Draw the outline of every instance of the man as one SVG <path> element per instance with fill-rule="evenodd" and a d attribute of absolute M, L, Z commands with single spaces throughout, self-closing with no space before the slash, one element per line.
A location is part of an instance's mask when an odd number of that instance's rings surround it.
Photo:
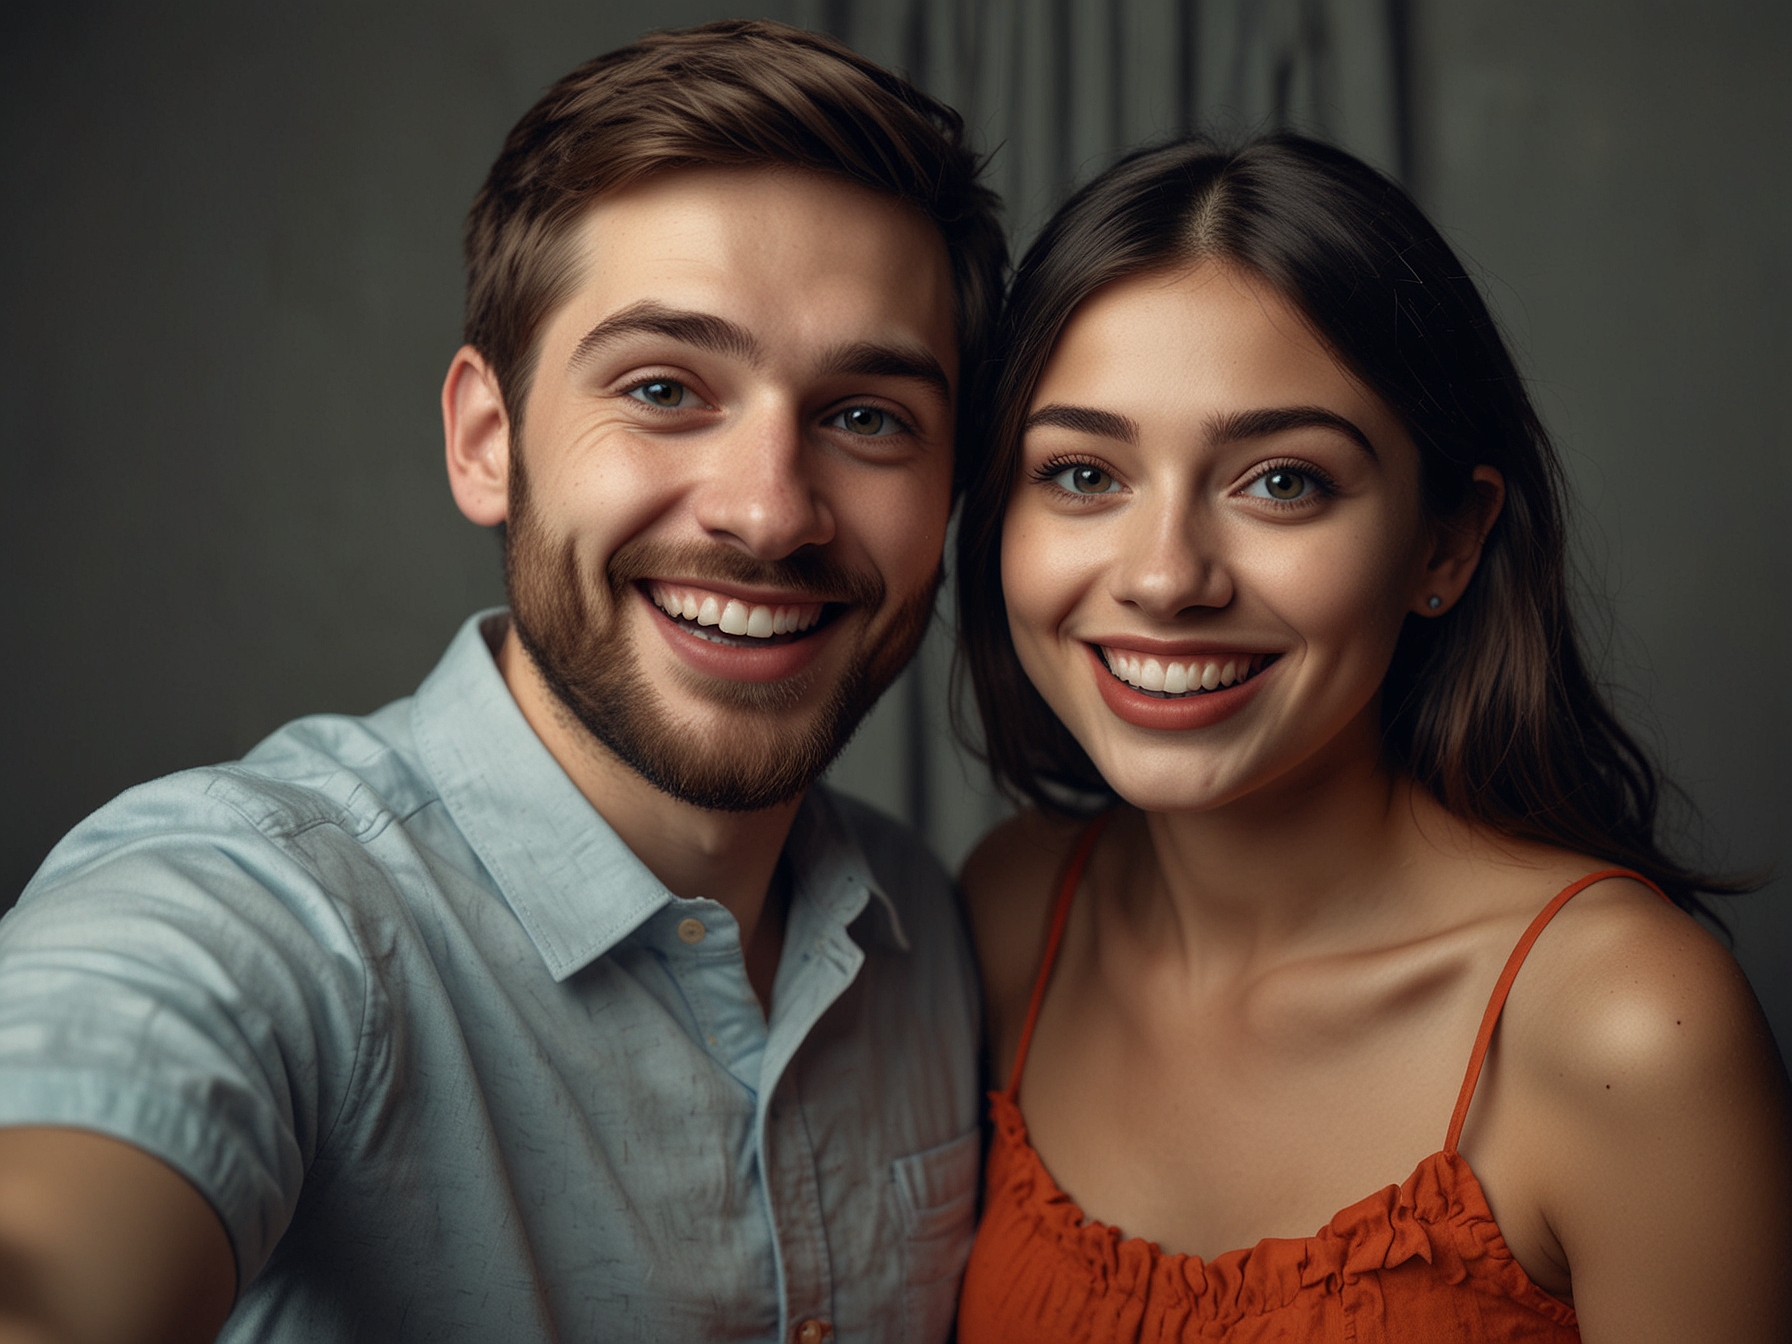
<path fill-rule="evenodd" d="M 442 391 L 450 485 L 469 518 L 504 528 L 510 612 L 470 621 L 417 694 L 364 719 L 315 718 L 287 726 L 240 763 L 175 776 L 124 794 L 60 844 L 0 930 L 0 1338 L 248 1340 L 943 1339 L 971 1226 L 978 1145 L 973 978 L 945 879 L 911 835 L 811 783 L 916 648 L 930 614 L 950 500 L 960 372 L 979 367 L 1005 260 L 1001 233 L 954 114 L 826 39 L 770 24 L 734 23 L 654 37 L 582 67 L 553 88 L 513 131 L 469 219 L 467 336 Z"/>

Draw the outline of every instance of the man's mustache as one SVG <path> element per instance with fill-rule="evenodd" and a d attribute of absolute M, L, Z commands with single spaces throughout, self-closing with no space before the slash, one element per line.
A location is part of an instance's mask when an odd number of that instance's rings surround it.
<path fill-rule="evenodd" d="M 606 571 L 611 588 L 620 598 L 624 589 L 646 579 L 685 579 L 697 584 L 705 579 L 751 587 L 789 590 L 801 593 L 805 599 L 876 608 L 884 599 L 885 585 L 876 575 L 850 569 L 818 549 L 809 547 L 777 560 L 765 561 L 724 545 L 678 544 L 636 539 L 623 544 L 611 557 Z"/>

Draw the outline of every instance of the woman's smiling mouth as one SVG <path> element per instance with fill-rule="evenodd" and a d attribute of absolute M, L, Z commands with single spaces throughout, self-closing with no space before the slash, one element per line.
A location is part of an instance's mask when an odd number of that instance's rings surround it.
<path fill-rule="evenodd" d="M 1263 676 L 1281 661 L 1281 654 L 1235 650 L 1212 653 L 1152 653 L 1106 644 L 1084 644 L 1098 693 L 1110 712 L 1133 727 L 1174 731 L 1195 730 L 1215 726 L 1242 710 L 1273 677 Z M 1179 684 L 1185 688 L 1179 691 L 1166 689 Z M 1231 682 L 1223 681 L 1230 668 Z"/>
<path fill-rule="evenodd" d="M 1272 653 L 1231 652 L 1213 655 L 1192 655 L 1175 658 L 1141 653 L 1106 645 L 1095 645 L 1101 660 L 1110 674 L 1136 691 L 1155 697 L 1173 699 L 1204 694 L 1242 684 L 1258 674 L 1281 655 Z"/>

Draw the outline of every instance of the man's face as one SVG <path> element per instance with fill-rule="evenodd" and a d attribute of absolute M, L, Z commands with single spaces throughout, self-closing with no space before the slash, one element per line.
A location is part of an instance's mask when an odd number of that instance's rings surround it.
<path fill-rule="evenodd" d="M 566 712 L 623 761 L 666 793 L 705 808 L 748 811 L 789 800 L 823 769 L 915 650 L 931 615 L 950 501 L 956 353 L 949 260 L 936 230 L 902 203 L 843 182 L 796 172 L 704 169 L 674 172 L 600 200 L 581 224 L 574 295 L 547 321 L 510 461 L 506 569 L 516 635 Z"/>

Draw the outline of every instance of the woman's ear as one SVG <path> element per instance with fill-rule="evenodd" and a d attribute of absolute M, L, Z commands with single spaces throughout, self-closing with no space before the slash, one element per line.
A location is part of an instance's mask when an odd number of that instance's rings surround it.
<path fill-rule="evenodd" d="M 455 502 L 467 519 L 482 526 L 493 526 L 507 521 L 510 454 L 512 450 L 510 421 L 494 371 L 476 349 L 469 345 L 461 347 L 453 357 L 442 388 L 442 408 L 448 476 Z"/>
<path fill-rule="evenodd" d="M 1469 501 L 1460 514 L 1438 526 L 1419 591 L 1411 609 L 1422 615 L 1435 616 L 1450 610 L 1461 597 L 1478 565 L 1485 541 L 1504 504 L 1504 483 L 1502 474 L 1488 465 L 1474 467 Z"/>

